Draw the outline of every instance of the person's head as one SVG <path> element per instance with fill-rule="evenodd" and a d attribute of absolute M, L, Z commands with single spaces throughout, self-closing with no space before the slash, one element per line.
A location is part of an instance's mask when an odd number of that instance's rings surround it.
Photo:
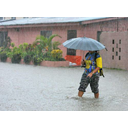
<path fill-rule="evenodd" d="M 93 53 L 97 51 L 89 51 L 89 53 Z"/>

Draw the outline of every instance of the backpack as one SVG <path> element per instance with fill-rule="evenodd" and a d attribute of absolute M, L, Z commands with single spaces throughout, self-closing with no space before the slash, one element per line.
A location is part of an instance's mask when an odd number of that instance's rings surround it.
<path fill-rule="evenodd" d="M 100 76 L 101 76 L 105 77 L 103 73 L 103 68 L 101 68 L 100 71 Z M 100 54 L 96 52 L 95 55 L 94 60 L 96 63 L 96 56 Z M 88 56 L 89 52 L 85 55 L 85 58 Z"/>

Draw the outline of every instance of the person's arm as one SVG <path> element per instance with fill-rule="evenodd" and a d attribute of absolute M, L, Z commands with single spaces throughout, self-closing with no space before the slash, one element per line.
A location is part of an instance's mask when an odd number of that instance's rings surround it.
<path fill-rule="evenodd" d="M 97 68 L 90 73 L 89 73 L 87 77 L 92 77 L 93 74 L 97 72 L 100 68 L 98 66 Z"/>

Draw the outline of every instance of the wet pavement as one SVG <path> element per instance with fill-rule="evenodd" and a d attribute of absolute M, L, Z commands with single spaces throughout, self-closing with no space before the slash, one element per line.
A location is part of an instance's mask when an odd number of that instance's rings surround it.
<path fill-rule="evenodd" d="M 0 111 L 127 111 L 128 109 L 128 71 L 109 69 L 104 69 L 105 78 L 100 77 L 100 84 L 99 88 L 100 92 L 100 96 L 99 99 L 95 99 L 93 94 L 89 86 L 86 91 L 82 98 L 77 96 L 78 92 L 79 83 L 84 69 L 79 67 L 58 67 L 60 68 L 47 67 L 28 65 L 5 63 L 0 62 Z"/>

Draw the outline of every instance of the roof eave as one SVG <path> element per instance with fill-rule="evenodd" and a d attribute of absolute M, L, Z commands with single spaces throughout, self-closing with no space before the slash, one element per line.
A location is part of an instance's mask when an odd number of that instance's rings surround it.
<path fill-rule="evenodd" d="M 108 17 L 110 18 L 97 19 L 93 20 L 83 21 L 80 23 L 83 25 L 87 24 L 96 23 L 107 21 L 115 20 L 125 18 L 127 17 Z"/>
<path fill-rule="evenodd" d="M 71 23 L 73 22 L 70 22 L 66 23 L 47 23 L 39 24 L 41 23 L 37 24 L 38 23 L 34 24 L 23 24 L 9 25 L 1 25 L 0 28 L 15 28 L 28 27 L 51 27 L 64 26 L 69 26 L 80 25 L 80 23 L 79 22 L 75 22 Z"/>

